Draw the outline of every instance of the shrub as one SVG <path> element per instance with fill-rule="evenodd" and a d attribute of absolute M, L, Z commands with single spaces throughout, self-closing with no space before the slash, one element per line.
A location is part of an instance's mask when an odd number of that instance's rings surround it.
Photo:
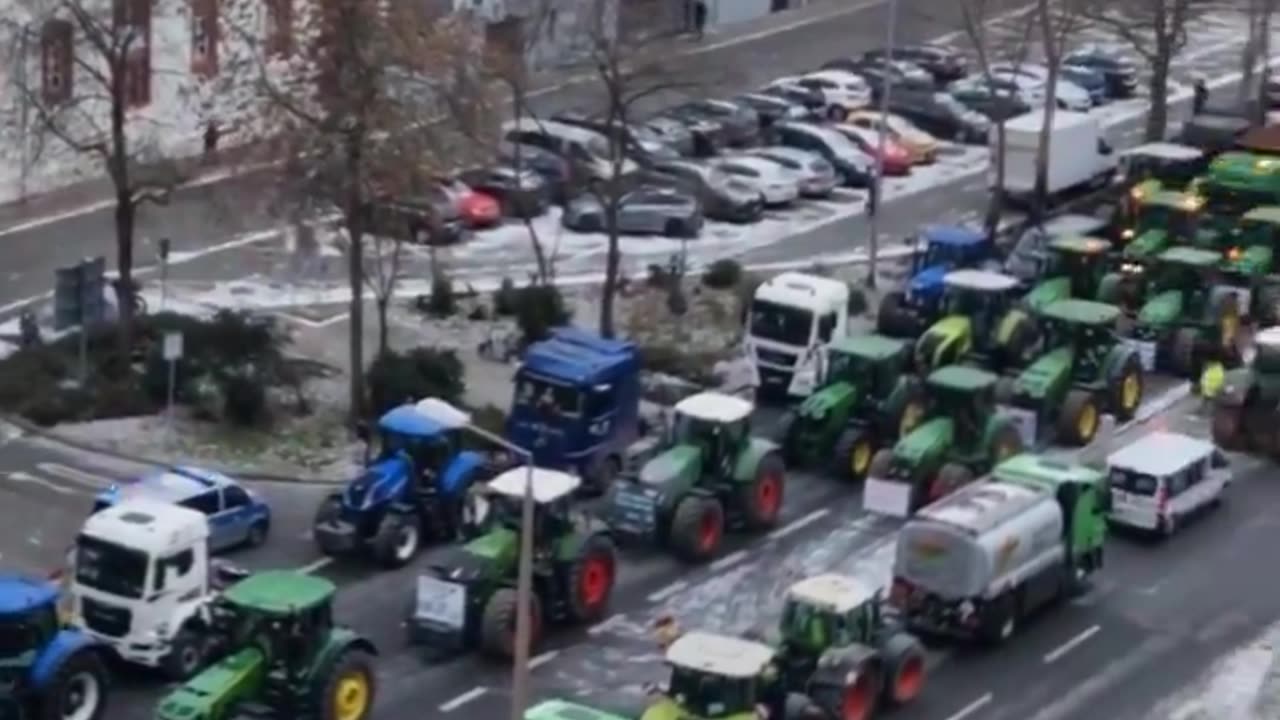
<path fill-rule="evenodd" d="M 223 405 L 222 410 L 223 419 L 232 424 L 242 427 L 256 426 L 267 418 L 267 396 L 263 384 L 250 368 L 245 371 L 227 376 L 221 383 Z"/>
<path fill-rule="evenodd" d="M 720 259 L 712 263 L 703 274 L 702 281 L 707 287 L 715 289 L 729 289 L 734 287 L 743 279 L 743 269 L 740 263 L 732 259 Z"/>
<path fill-rule="evenodd" d="M 431 292 L 425 310 L 430 314 L 437 317 L 448 317 L 454 315 L 457 310 L 457 301 L 452 282 L 448 277 L 442 274 L 438 274 L 433 278 Z"/>
<path fill-rule="evenodd" d="M 650 264 L 647 268 L 646 284 L 652 288 L 665 288 L 669 286 L 672 281 L 672 275 L 667 267 L 659 264 Z"/>
<path fill-rule="evenodd" d="M 465 389 L 464 367 L 454 351 L 420 346 L 406 353 L 386 352 L 374 360 L 366 374 L 369 396 L 369 409 L 378 416 L 408 401 L 414 401 L 427 397 L 438 397 L 454 404 L 459 401 Z"/>
<path fill-rule="evenodd" d="M 527 345 L 546 338 L 552 328 L 566 324 L 571 321 L 571 314 L 566 307 L 563 297 L 558 288 L 552 285 L 530 285 L 520 290 L 516 315 L 517 323 L 521 331 L 523 344 Z"/>
<path fill-rule="evenodd" d="M 496 316 L 507 317 L 515 315 L 518 309 L 518 292 L 513 280 L 508 277 L 504 277 L 500 285 L 494 293 L 493 302 L 493 311 Z"/>
<path fill-rule="evenodd" d="M 641 347 L 643 366 L 646 371 L 666 374 L 684 379 L 699 385 L 710 386 L 715 385 L 715 379 L 712 371 L 717 358 L 714 353 L 685 353 L 675 346 L 659 345 Z"/>

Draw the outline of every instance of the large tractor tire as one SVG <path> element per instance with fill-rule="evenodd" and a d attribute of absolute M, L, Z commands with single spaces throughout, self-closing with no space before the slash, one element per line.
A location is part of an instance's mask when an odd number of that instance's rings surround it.
<path fill-rule="evenodd" d="M 339 519 L 341 515 L 342 501 L 339 496 L 329 496 L 322 501 L 315 514 L 312 527 L 318 527 Z M 330 556 L 340 554 L 339 548 L 333 547 L 325 540 L 325 536 L 319 533 L 313 533 L 317 547 L 323 555 Z"/>
<path fill-rule="evenodd" d="M 517 590 L 510 588 L 502 588 L 495 591 L 487 601 L 482 612 L 480 634 L 481 649 L 484 653 L 502 659 L 509 659 L 514 655 L 516 635 L 518 604 Z M 530 594 L 530 647 L 536 647 L 540 639 L 543 619 L 540 602 L 536 594 Z"/>
<path fill-rule="evenodd" d="M 206 656 L 206 637 L 189 624 L 180 628 L 169 644 L 169 651 L 160 664 L 162 672 L 171 681 L 180 682 L 190 679 L 204 667 Z"/>
<path fill-rule="evenodd" d="M 804 425 L 806 421 L 794 410 L 786 410 L 778 423 L 781 440 L 781 447 L 784 459 L 788 467 L 799 467 L 807 463 L 810 459 L 803 456 L 801 438 L 805 430 Z"/>
<path fill-rule="evenodd" d="M 913 376 L 906 376 L 899 381 L 899 385 L 890 396 L 886 404 L 881 431 L 881 436 L 893 442 L 916 428 L 924 419 L 927 406 L 923 384 Z"/>
<path fill-rule="evenodd" d="M 919 322 L 917 316 L 907 304 L 905 294 L 899 291 L 893 291 L 886 294 L 882 299 L 877 312 L 877 332 L 893 337 L 916 337 L 920 332 Z"/>
<path fill-rule="evenodd" d="M 1181 378 L 1196 378 L 1199 358 L 1199 335 L 1194 328 L 1178 328 L 1171 341 L 1169 353 L 1169 362 L 1172 373 Z"/>
<path fill-rule="evenodd" d="M 908 633 L 898 632 L 888 637 L 881 649 L 881 654 L 886 672 L 886 680 L 883 690 L 884 700 L 891 706 L 905 705 L 915 700 L 923 689 L 926 679 L 926 660 L 923 646 L 918 639 Z"/>
<path fill-rule="evenodd" d="M 1014 311 L 1003 320 L 998 327 L 1000 335 L 993 344 L 997 346 L 1000 362 L 1003 367 L 1021 368 L 1030 364 L 1038 354 L 1040 344 L 1040 334 L 1032 317 L 1021 311 Z"/>
<path fill-rule="evenodd" d="M 877 449 L 872 434 L 865 428 L 853 427 L 847 429 L 840 435 L 834 448 L 833 467 L 834 474 L 838 477 L 855 482 L 865 479 L 870 469 L 872 460 Z"/>
<path fill-rule="evenodd" d="M 580 623 L 591 623 L 601 619 L 608 610 L 611 594 L 616 577 L 617 555 L 614 545 L 605 535 L 597 534 L 588 538 L 579 548 L 576 556 L 571 563 L 568 575 L 569 586 L 565 595 L 568 599 L 571 613 L 574 620 Z"/>
<path fill-rule="evenodd" d="M 1233 403 L 1215 402 L 1213 407 L 1212 428 L 1212 440 L 1222 448 L 1228 450 L 1242 450 L 1247 449 L 1247 434 L 1243 426 L 1244 410 L 1240 405 Z"/>
<path fill-rule="evenodd" d="M 870 653 L 857 657 L 836 651 L 825 653 L 809 683 L 809 697 L 825 713 L 825 717 L 837 720 L 868 720 L 876 716 L 882 689 L 883 677 L 881 668 Z"/>
<path fill-rule="evenodd" d="M 381 520 L 372 543 L 372 550 L 375 561 L 387 568 L 398 568 L 407 565 L 416 555 L 421 546 L 421 529 L 419 520 L 415 515 L 401 512 L 387 512 Z"/>
<path fill-rule="evenodd" d="M 757 531 L 769 529 L 775 526 L 779 519 L 785 492 L 785 465 L 781 457 L 773 452 L 768 452 L 760 458 L 751 481 L 741 486 L 737 492 L 736 502 L 744 518 L 747 529 Z"/>
<path fill-rule="evenodd" d="M 1213 311 L 1214 323 L 1217 333 L 1215 349 L 1221 353 L 1220 357 L 1231 357 L 1237 353 L 1241 326 L 1241 310 L 1238 304 L 1238 298 L 1232 294 L 1223 294 L 1216 299 Z"/>
<path fill-rule="evenodd" d="M 105 717 L 108 703 L 110 677 L 102 658 L 92 650 L 81 650 L 68 657 L 58 668 L 39 697 L 36 707 L 35 720 L 101 720 Z"/>
<path fill-rule="evenodd" d="M 974 479 L 974 474 L 967 466 L 957 463 L 946 463 L 941 468 L 930 484 L 928 492 L 922 504 L 927 504 L 938 500 L 971 483 Z"/>
<path fill-rule="evenodd" d="M 329 667 L 328 672 L 317 678 L 319 697 L 315 705 L 319 710 L 318 720 L 367 720 L 372 716 L 376 698 L 377 684 L 373 660 L 367 653 L 350 647 Z"/>
<path fill-rule="evenodd" d="M 1079 447 L 1087 446 L 1095 437 L 1100 425 L 1101 414 L 1098 402 L 1092 393 L 1079 389 L 1072 389 L 1068 393 L 1057 416 L 1056 431 L 1058 441 L 1064 444 Z"/>
<path fill-rule="evenodd" d="M 724 509 L 716 499 L 702 496 L 688 496 L 681 500 L 676 507 L 670 526 L 669 543 L 672 550 L 679 557 L 690 562 L 706 562 L 716 555 L 722 543 L 725 526 Z"/>
<path fill-rule="evenodd" d="M 1107 380 L 1108 407 L 1118 421 L 1124 422 L 1133 418 L 1141 404 L 1145 392 L 1144 377 L 1140 357 L 1135 353 L 1129 353 L 1124 362 L 1113 368 Z"/>

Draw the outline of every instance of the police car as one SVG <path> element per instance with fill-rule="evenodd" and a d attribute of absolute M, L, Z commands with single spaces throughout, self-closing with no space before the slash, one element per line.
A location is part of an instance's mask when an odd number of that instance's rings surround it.
<path fill-rule="evenodd" d="M 218 472 L 187 466 L 176 466 L 142 476 L 134 480 L 114 486 L 98 495 L 93 512 L 97 512 L 124 500 L 142 498 L 176 504 L 204 513 L 209 520 L 211 553 L 242 545 L 255 546 L 265 543 L 270 528 L 271 514 L 269 506 L 253 492 L 244 488 L 229 476 Z"/>

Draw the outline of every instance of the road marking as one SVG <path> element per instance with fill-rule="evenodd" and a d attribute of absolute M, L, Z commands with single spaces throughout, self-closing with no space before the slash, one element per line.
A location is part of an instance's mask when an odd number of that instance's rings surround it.
<path fill-rule="evenodd" d="M 115 480 L 82 470 L 57 463 L 38 463 L 36 467 L 46 473 L 95 490 L 107 489 L 117 484 Z"/>
<path fill-rule="evenodd" d="M 322 557 L 298 569 L 298 572 L 305 574 L 311 574 L 333 563 L 333 558 L 325 556 L 327 557 Z"/>
<path fill-rule="evenodd" d="M 1174 710 L 1169 716 L 1169 720 L 1191 720 L 1198 717 L 1204 717 L 1207 710 L 1207 707 L 1201 701 L 1195 700 Z"/>
<path fill-rule="evenodd" d="M 747 550 L 743 549 L 730 554 L 711 563 L 710 567 L 712 571 L 720 571 L 746 559 L 748 556 Z"/>
<path fill-rule="evenodd" d="M 594 636 L 608 631 L 625 621 L 625 614 L 615 614 L 610 617 L 588 628 L 587 633 Z"/>
<path fill-rule="evenodd" d="M 1085 642 L 1098 632 L 1100 631 L 1100 626 L 1095 624 L 1076 635 L 1045 655 L 1043 659 L 1046 664 L 1050 664 L 1058 660 L 1077 647 Z"/>
<path fill-rule="evenodd" d="M 992 702 L 993 698 L 993 694 L 989 692 L 975 700 L 947 718 L 947 720 L 963 720 Z"/>
<path fill-rule="evenodd" d="M 663 588 L 648 595 L 647 600 L 654 603 L 661 602 L 674 595 L 684 590 L 688 587 L 688 582 L 683 580 L 674 582 Z"/>
<path fill-rule="evenodd" d="M 777 529 L 769 533 L 768 538 L 776 540 L 781 539 L 788 536 L 826 516 L 831 511 L 826 508 L 820 508 Z"/>
<path fill-rule="evenodd" d="M 560 654 L 560 650 L 552 650 L 541 654 L 533 658 L 529 662 L 529 668 L 536 668 L 553 660 Z"/>
<path fill-rule="evenodd" d="M 312 320 L 291 313 L 280 311 L 275 314 L 289 321 L 314 329 L 321 329 L 330 326 L 347 319 L 349 316 L 349 312 L 343 312 L 326 318 L 321 320 Z"/>
<path fill-rule="evenodd" d="M 7 476 L 11 481 L 30 484 L 39 485 L 61 494 L 73 494 L 73 490 L 62 485 L 50 481 L 42 477 L 29 473 L 21 471 L 15 471 L 7 474 Z"/>
<path fill-rule="evenodd" d="M 479 698 L 487 692 L 486 688 L 482 687 L 475 687 L 438 706 L 439 710 L 443 712 L 451 712 L 466 704 Z"/>

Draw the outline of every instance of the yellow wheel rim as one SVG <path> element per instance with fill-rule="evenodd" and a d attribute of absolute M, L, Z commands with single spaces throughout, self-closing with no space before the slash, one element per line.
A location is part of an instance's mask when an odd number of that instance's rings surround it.
<path fill-rule="evenodd" d="M 369 702 L 369 685 L 366 677 L 360 673 L 352 673 L 339 680 L 335 689 L 334 704 L 336 712 L 335 720 L 362 720 L 367 714 Z"/>
<path fill-rule="evenodd" d="M 1077 421 L 1077 428 L 1079 436 L 1082 440 L 1090 439 L 1096 431 L 1098 420 L 1098 416 L 1096 408 L 1091 404 L 1087 404 L 1082 409 Z"/>
<path fill-rule="evenodd" d="M 869 442 L 860 439 L 854 446 L 852 452 L 850 460 L 850 466 L 853 474 L 859 476 L 865 473 L 869 466 L 872 455 L 872 449 Z"/>
<path fill-rule="evenodd" d="M 922 405 L 913 402 L 908 404 L 904 409 L 900 422 L 899 435 L 906 435 L 918 425 L 924 414 L 924 409 Z"/>
<path fill-rule="evenodd" d="M 1138 405 L 1141 391 L 1141 383 L 1136 373 L 1131 373 L 1125 376 L 1122 386 L 1122 402 L 1125 410 L 1132 410 Z"/>
<path fill-rule="evenodd" d="M 1230 314 L 1222 318 L 1221 329 L 1221 344 L 1224 349 L 1230 349 L 1234 343 L 1238 332 L 1239 323 L 1236 315 Z"/>

